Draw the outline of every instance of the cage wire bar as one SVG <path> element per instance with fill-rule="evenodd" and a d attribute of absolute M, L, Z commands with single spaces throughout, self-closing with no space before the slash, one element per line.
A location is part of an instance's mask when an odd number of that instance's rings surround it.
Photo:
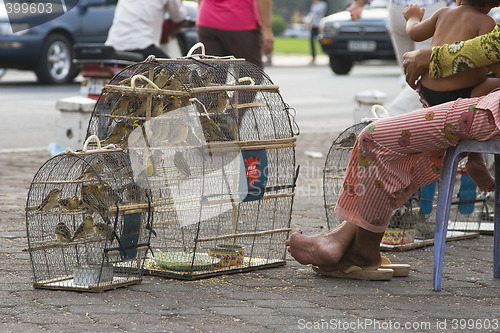
<path fill-rule="evenodd" d="M 176 59 L 159 59 L 149 58 L 144 62 L 130 66 L 116 75 L 104 89 L 97 102 L 88 127 L 87 136 L 96 135 L 106 144 L 114 144 L 128 151 L 132 163 L 145 171 L 151 191 L 152 204 L 155 214 L 154 230 L 156 235 L 152 237 L 153 252 L 146 259 L 145 272 L 149 274 L 184 279 L 191 279 L 285 265 L 286 252 L 285 241 L 289 234 L 295 185 L 298 172 L 295 166 L 295 141 L 292 117 L 280 94 L 279 89 L 261 69 L 243 59 L 213 57 L 203 55 Z"/>
<path fill-rule="evenodd" d="M 138 177 L 132 174 L 129 156 L 120 149 L 62 152 L 44 163 L 36 173 L 30 186 L 26 206 L 26 226 L 29 252 L 33 271 L 34 288 L 99 292 L 120 287 L 141 283 L 146 251 L 150 250 L 150 238 L 152 217 L 149 187 L 138 186 Z M 146 184 L 147 179 L 142 179 L 142 185 Z"/>

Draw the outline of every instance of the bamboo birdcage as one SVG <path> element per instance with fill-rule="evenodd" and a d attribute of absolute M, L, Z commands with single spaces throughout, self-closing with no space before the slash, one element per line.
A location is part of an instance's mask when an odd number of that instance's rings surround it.
<path fill-rule="evenodd" d="M 28 243 L 34 278 L 33 287 L 38 288 L 98 292 L 139 283 L 141 282 L 146 251 L 150 248 L 150 238 L 152 217 L 149 187 L 145 178 L 141 175 L 134 175 L 131 166 L 129 156 L 120 149 L 99 149 L 95 150 L 60 153 L 48 160 L 36 173 L 29 189 L 26 207 L 26 223 Z"/>
<path fill-rule="evenodd" d="M 148 59 L 144 62 L 128 67 L 112 79 L 99 98 L 89 124 L 87 135 L 96 135 L 107 143 L 117 144 L 127 149 L 133 162 L 146 165 L 155 213 L 155 229 L 157 236 L 152 238 L 153 255 L 147 259 L 146 272 L 155 275 L 189 279 L 276 266 L 285 264 L 286 249 L 285 244 L 290 228 L 291 214 L 296 177 L 295 162 L 295 140 L 289 110 L 279 94 L 279 89 L 262 70 L 242 59 L 210 57 L 203 55 L 176 59 Z M 112 131 L 123 121 L 129 126 L 130 132 L 112 142 L 108 139 Z M 123 99 L 128 103 L 127 111 L 117 112 Z"/>

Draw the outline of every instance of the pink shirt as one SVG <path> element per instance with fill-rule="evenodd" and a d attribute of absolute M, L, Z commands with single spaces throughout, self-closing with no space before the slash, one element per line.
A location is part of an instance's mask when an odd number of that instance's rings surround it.
<path fill-rule="evenodd" d="M 227 30 L 253 30 L 262 24 L 261 23 L 256 0 L 202 0 L 199 10 L 197 21 L 197 25 L 216 29 Z"/>

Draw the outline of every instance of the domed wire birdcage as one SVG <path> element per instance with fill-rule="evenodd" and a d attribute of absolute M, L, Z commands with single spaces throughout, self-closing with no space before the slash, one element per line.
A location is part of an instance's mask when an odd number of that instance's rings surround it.
<path fill-rule="evenodd" d="M 36 173 L 29 189 L 26 207 L 26 225 L 30 257 L 32 265 L 34 279 L 33 286 L 39 288 L 99 292 L 142 282 L 142 273 L 146 252 L 150 248 L 151 216 L 150 190 L 144 175 L 133 175 L 129 156 L 120 149 L 98 149 L 60 153 L 47 161 Z"/>
<path fill-rule="evenodd" d="M 204 52 L 200 55 L 177 59 L 150 59 L 129 67 L 114 77 L 99 98 L 90 122 L 87 135 L 96 135 L 107 143 L 113 143 L 128 150 L 132 164 L 145 167 L 152 192 L 152 203 L 155 213 L 155 229 L 157 236 L 152 238 L 153 254 L 147 261 L 146 272 L 150 274 L 189 279 L 275 266 L 285 264 L 286 249 L 285 242 L 290 230 L 291 213 L 296 179 L 295 160 L 295 139 L 289 108 L 282 100 L 279 89 L 261 69 L 241 59 L 204 56 Z M 122 126 L 128 128 L 115 136 L 116 129 Z"/>
<path fill-rule="evenodd" d="M 433 245 L 435 213 L 437 201 L 437 187 L 435 183 L 420 189 L 401 207 L 395 210 L 382 240 L 381 248 L 385 250 L 411 248 Z M 449 238 L 459 238 L 472 236 L 482 228 L 488 230 L 492 220 L 493 204 L 491 197 L 485 194 L 476 193 L 476 189 L 466 174 L 464 167 L 465 161 L 461 161 L 458 172 L 460 176 L 455 185 L 449 224 Z M 348 164 L 357 136 L 370 122 L 378 117 L 373 109 L 375 118 L 353 125 L 342 132 L 333 142 L 329 150 L 325 163 L 323 178 L 324 201 L 327 220 L 327 227 L 332 230 L 343 222 L 335 213 L 335 208 L 343 183 Z M 491 158 L 487 159 L 488 165 L 492 165 Z M 374 105 L 374 109 L 384 109 Z"/>

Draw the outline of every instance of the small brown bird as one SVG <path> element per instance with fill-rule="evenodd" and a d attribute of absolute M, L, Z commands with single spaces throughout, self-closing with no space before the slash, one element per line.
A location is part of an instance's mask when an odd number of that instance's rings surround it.
<path fill-rule="evenodd" d="M 151 117 L 157 117 L 161 115 L 165 112 L 164 109 L 164 100 L 162 99 L 155 99 L 153 102 L 153 104 L 151 112 Z"/>
<path fill-rule="evenodd" d="M 165 86 L 170 76 L 166 68 L 162 68 L 160 72 L 160 73 L 157 74 L 153 81 L 155 85 L 156 85 L 161 89 Z"/>
<path fill-rule="evenodd" d="M 65 242 L 70 242 L 72 237 L 71 238 L 71 233 L 69 229 L 64 222 L 62 222 L 62 221 L 58 223 L 55 229 L 55 235 L 58 241 Z"/>
<path fill-rule="evenodd" d="M 179 120 L 175 120 L 169 125 L 170 129 L 168 137 L 168 146 L 172 146 L 176 145 L 185 141 L 188 135 L 190 128 L 190 126 L 184 122 Z"/>
<path fill-rule="evenodd" d="M 215 121 L 208 117 L 201 117 L 200 121 L 202 126 L 204 135 L 207 142 L 222 141 L 227 141 L 228 139 L 226 135 L 219 125 Z"/>
<path fill-rule="evenodd" d="M 173 75 L 169 78 L 169 79 L 166 84 L 163 88 L 165 90 L 181 90 L 183 84 L 179 78 Z"/>
<path fill-rule="evenodd" d="M 99 160 L 98 160 L 88 165 L 84 168 L 82 174 L 76 179 L 80 180 L 85 179 L 90 179 L 95 177 L 103 172 L 104 168 L 104 164 Z"/>
<path fill-rule="evenodd" d="M 215 77 L 215 69 L 212 67 L 207 67 L 205 71 L 201 76 L 201 81 L 203 82 L 204 86 L 210 86 L 212 83 Z"/>
<path fill-rule="evenodd" d="M 151 132 L 149 136 L 148 135 L 150 145 L 153 146 L 160 146 L 163 141 L 168 139 L 170 128 L 170 124 L 166 119 L 162 119 L 151 123 Z"/>
<path fill-rule="evenodd" d="M 62 198 L 58 199 L 59 207 L 67 210 L 75 210 L 79 208 L 83 203 L 81 199 L 76 196 L 74 196 L 70 198 Z"/>
<path fill-rule="evenodd" d="M 72 240 L 73 241 L 87 237 L 92 231 L 93 229 L 93 218 L 90 216 L 86 216 L 81 224 L 79 225 L 74 234 Z"/>
<path fill-rule="evenodd" d="M 227 93 L 226 92 L 222 92 L 218 94 L 217 94 L 216 98 L 211 101 L 207 109 L 207 113 L 218 113 L 223 112 L 226 107 L 229 97 Z"/>
<path fill-rule="evenodd" d="M 167 103 L 164 109 L 164 112 L 168 112 L 179 109 L 182 105 L 182 101 L 181 97 L 171 95 L 173 96 L 169 96 L 167 100 Z"/>
<path fill-rule="evenodd" d="M 182 153 L 178 151 L 174 155 L 174 166 L 187 178 L 191 177 L 191 173 L 190 168 L 185 158 Z"/>
<path fill-rule="evenodd" d="M 338 146 L 339 145 L 342 147 L 353 147 L 355 143 L 356 139 L 356 135 L 354 133 L 350 133 L 346 138 L 344 138 L 338 142 Z"/>
<path fill-rule="evenodd" d="M 179 80 L 183 84 L 186 80 L 190 72 L 191 72 L 189 68 L 183 65 L 180 65 L 175 74 L 175 75 Z"/>
<path fill-rule="evenodd" d="M 107 207 L 107 202 L 104 195 L 102 189 L 101 191 L 100 185 L 92 184 L 86 184 L 82 186 L 82 202 L 88 209 L 97 213 L 106 221 L 108 221 L 107 212 L 108 214 Z"/>
<path fill-rule="evenodd" d="M 62 191 L 56 188 L 51 190 L 47 196 L 43 199 L 41 203 L 37 208 L 39 210 L 43 212 L 49 211 L 51 209 L 57 206 L 58 206 L 58 197 L 59 195 Z"/>
<path fill-rule="evenodd" d="M 191 87 L 195 88 L 204 86 L 204 84 L 201 77 L 197 71 L 195 70 L 194 69 L 191 73 L 190 78 L 190 83 Z"/>
<path fill-rule="evenodd" d="M 117 123 L 115 127 L 110 133 L 103 141 L 104 144 L 114 144 L 119 143 L 122 139 L 123 137 L 128 136 L 128 134 L 132 131 L 134 127 L 126 122 L 122 121 L 122 122 Z"/>
<path fill-rule="evenodd" d="M 139 107 L 134 108 L 131 112 L 132 115 L 136 117 L 145 117 L 147 112 L 147 108 L 148 104 L 147 99 L 148 98 L 144 97 L 140 100 L 138 100 L 139 106 Z"/>
<path fill-rule="evenodd" d="M 113 230 L 111 226 L 105 223 L 100 222 L 96 222 L 93 226 L 94 233 L 112 242 L 113 238 Z"/>
<path fill-rule="evenodd" d="M 129 112 L 129 109 L 128 109 L 131 99 L 129 96 L 123 95 L 117 101 L 113 107 L 111 114 L 116 116 L 125 115 Z"/>
<path fill-rule="evenodd" d="M 128 203 L 140 203 L 144 202 L 144 190 L 135 183 L 131 182 L 126 184 L 122 187 L 125 197 Z"/>

